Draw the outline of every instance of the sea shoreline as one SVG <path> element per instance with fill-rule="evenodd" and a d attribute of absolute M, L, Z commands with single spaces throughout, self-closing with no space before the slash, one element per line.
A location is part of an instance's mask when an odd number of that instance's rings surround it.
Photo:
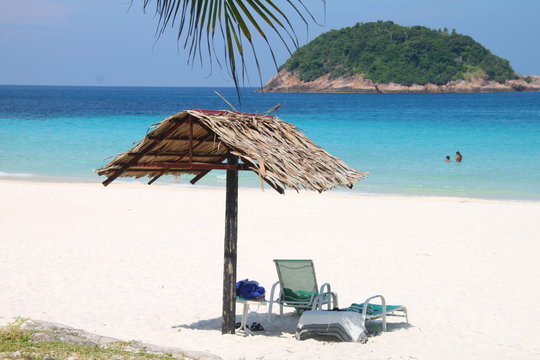
<path fill-rule="evenodd" d="M 421 85 L 417 84 L 405 85 L 394 83 L 375 83 L 361 74 L 344 77 L 331 78 L 330 73 L 310 81 L 303 81 L 294 73 L 283 69 L 275 75 L 261 88 L 256 91 L 261 92 L 292 93 L 327 93 L 350 94 L 457 94 L 476 93 L 535 92 L 540 91 L 540 76 L 532 76 L 534 81 L 528 84 L 524 79 L 508 80 L 503 83 L 478 79 L 473 81 L 466 81 L 462 80 L 452 81 L 442 85 L 438 85 L 430 83 Z"/>
<path fill-rule="evenodd" d="M 330 196 L 360 198 L 372 197 L 376 198 L 407 199 L 426 199 L 456 201 L 470 201 L 502 203 L 540 203 L 540 200 L 528 199 L 492 198 L 485 197 L 440 195 L 434 194 L 412 194 L 388 193 L 364 192 L 350 189 L 336 188 L 324 193 Z M 27 174 L 23 174 L 29 176 L 12 176 L 3 174 L 0 178 L 0 183 L 20 183 L 55 184 L 78 185 L 100 185 L 102 188 L 101 182 L 105 179 L 101 178 L 94 179 L 90 178 L 50 176 Z M 176 183 L 170 181 L 166 182 L 152 184 L 152 188 L 171 188 L 185 189 L 189 191 L 205 190 L 216 191 L 225 191 L 225 184 L 218 184 L 192 185 L 186 182 L 182 183 Z M 148 188 L 149 186 L 144 179 L 124 179 L 120 178 L 107 187 L 114 186 L 122 186 Z M 249 193 L 254 192 L 274 192 L 274 190 L 265 185 L 262 191 L 259 185 L 248 185 L 239 183 L 239 187 L 240 191 Z M 293 189 L 286 189 L 285 194 L 310 193 L 310 191 L 304 190 L 298 192 Z"/>

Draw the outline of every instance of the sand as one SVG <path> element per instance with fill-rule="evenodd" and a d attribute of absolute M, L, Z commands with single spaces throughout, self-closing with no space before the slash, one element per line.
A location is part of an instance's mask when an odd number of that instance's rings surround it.
<path fill-rule="evenodd" d="M 225 189 L 113 184 L 105 189 L 100 184 L 0 182 L 0 318 L 20 316 L 56 322 L 113 337 L 206 352 L 228 359 L 511 359 L 540 359 L 540 319 L 534 312 L 540 301 L 540 203 L 444 198 L 427 198 L 286 192 L 285 197 L 269 190 L 240 189 L 239 205 L 238 277 L 255 279 L 269 290 L 276 277 L 273 258 L 313 258 L 319 282 L 330 282 L 343 307 L 375 294 L 385 294 L 388 303 L 407 304 L 411 325 L 390 319 L 387 332 L 369 339 L 368 344 L 298 341 L 294 337 L 295 315 L 290 312 L 270 323 L 266 321 L 263 307 L 249 316 L 251 321 L 260 321 L 267 331 L 252 337 L 220 334 Z M 372 322 L 370 328 L 380 331 L 380 322 Z"/>

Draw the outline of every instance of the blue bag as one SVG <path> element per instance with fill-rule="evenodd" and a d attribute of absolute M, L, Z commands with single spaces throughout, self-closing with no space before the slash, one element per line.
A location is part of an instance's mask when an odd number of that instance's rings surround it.
<path fill-rule="evenodd" d="M 236 282 L 236 295 L 244 298 L 250 300 L 260 300 L 264 299 L 265 291 L 264 287 L 260 286 L 257 281 L 251 281 L 247 279 Z"/>

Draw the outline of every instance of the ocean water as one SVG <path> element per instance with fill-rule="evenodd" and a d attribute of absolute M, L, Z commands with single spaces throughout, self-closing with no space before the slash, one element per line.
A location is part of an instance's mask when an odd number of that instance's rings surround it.
<path fill-rule="evenodd" d="M 242 101 L 239 105 L 234 88 L 73 87 L 18 86 L 0 86 L 0 178 L 51 179 L 56 180 L 98 182 L 104 180 L 91 171 L 107 163 L 106 157 L 125 151 L 144 136 L 148 127 L 174 113 L 190 108 L 225 109 L 229 107 L 212 91 L 217 90 L 234 104 L 240 112 L 262 112 L 281 102 L 279 117 L 296 125 L 318 144 L 356 169 L 369 172 L 368 178 L 356 184 L 352 191 L 376 194 L 471 197 L 493 199 L 540 200 L 540 93 L 448 94 L 309 94 L 257 93 L 252 89 L 242 89 Z M 215 171 L 199 183 L 209 186 L 224 186 L 225 172 Z M 257 176 L 241 173 L 240 186 L 258 186 Z M 162 178 L 158 182 L 186 185 L 187 179 Z M 463 163 L 456 163 L 453 159 L 456 151 L 463 153 Z M 451 155 L 452 163 L 443 162 L 445 155 Z"/>

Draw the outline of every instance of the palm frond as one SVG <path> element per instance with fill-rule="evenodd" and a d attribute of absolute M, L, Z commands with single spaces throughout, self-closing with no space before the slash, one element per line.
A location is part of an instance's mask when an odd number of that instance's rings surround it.
<path fill-rule="evenodd" d="M 224 57 L 227 68 L 238 91 L 240 84 L 239 69 L 243 75 L 246 68 L 245 58 L 249 55 L 245 50 L 250 49 L 255 61 L 261 84 L 262 80 L 260 66 L 254 42 L 258 38 L 262 38 L 271 54 L 274 65 L 278 67 L 273 49 L 266 32 L 265 27 L 276 34 L 289 53 L 300 45 L 294 27 L 285 12 L 285 8 L 289 8 L 298 15 L 303 23 L 308 26 L 308 17 L 316 23 L 316 19 L 302 0 L 281 0 L 285 5 L 278 6 L 274 0 L 143 0 L 143 12 L 155 5 L 155 13 L 158 19 L 155 36 L 159 38 L 169 27 L 177 29 L 177 41 L 182 41 L 184 49 L 188 50 L 188 63 L 193 64 L 197 58 L 202 62 L 204 57 L 202 53 L 205 47 L 211 64 L 214 58 L 221 68 L 220 56 L 216 54 L 214 43 L 216 34 L 220 34 L 224 43 Z M 247 49 L 244 44 L 244 39 L 249 45 Z M 327 0 L 321 0 L 325 5 Z"/>

